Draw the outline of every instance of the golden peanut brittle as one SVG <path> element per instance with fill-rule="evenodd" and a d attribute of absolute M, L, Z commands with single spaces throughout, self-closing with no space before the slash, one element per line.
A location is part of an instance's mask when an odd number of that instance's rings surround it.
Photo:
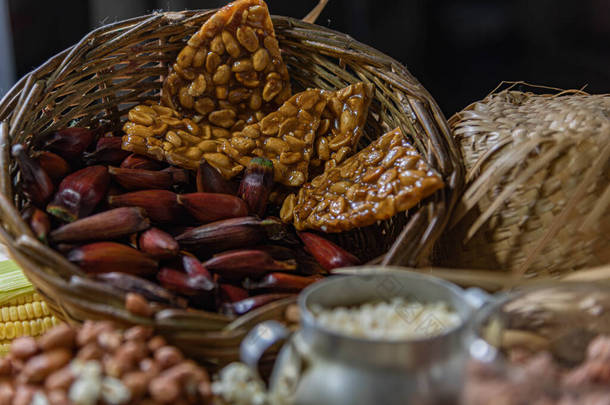
<path fill-rule="evenodd" d="M 227 5 L 214 14 L 189 40 L 186 47 L 181 50 L 164 83 L 161 100 L 162 104 L 191 116 L 197 116 L 213 125 L 233 132 L 243 129 L 245 125 L 259 121 L 263 116 L 274 110 L 291 96 L 291 91 L 288 71 L 282 59 L 272 23 L 266 4 L 261 0 L 238 0 Z"/>
<path fill-rule="evenodd" d="M 123 129 L 124 133 L 122 148 L 129 151 L 152 157 L 152 158 L 189 169 L 196 170 L 202 157 L 220 171 L 226 179 L 230 178 L 242 171 L 244 167 L 236 163 L 223 154 L 218 152 L 221 143 L 217 138 L 226 138 L 230 136 L 228 129 L 216 128 L 208 124 L 198 124 L 192 119 L 183 117 L 180 113 L 170 108 L 158 105 L 138 105 L 130 110 L 128 114 L 129 121 L 124 124 Z"/>
<path fill-rule="evenodd" d="M 358 82 L 335 92 L 324 92 L 328 102 L 322 115 L 322 119 L 317 131 L 318 135 L 316 141 L 312 166 L 316 168 L 318 173 L 336 166 L 348 157 L 355 153 L 357 145 L 362 135 L 373 93 L 373 84 Z"/>
<path fill-rule="evenodd" d="M 410 144 L 399 128 L 385 134 L 368 146 L 336 167 L 331 168 L 302 187 L 297 196 L 293 194 L 286 199 L 281 211 L 282 218 L 286 221 L 292 220 L 297 230 L 314 229 L 326 232 L 339 232 L 374 224 L 377 221 L 389 219 L 397 213 L 408 210 L 420 201 L 444 186 L 442 179 L 424 160 Z"/>
<path fill-rule="evenodd" d="M 319 125 L 322 112 L 327 102 L 323 90 L 315 89 L 310 89 L 293 96 L 282 105 L 278 110 L 267 115 L 257 123 L 245 127 L 242 131 L 234 133 L 230 139 L 221 140 L 220 152 L 224 153 L 236 162 L 243 166 L 247 166 L 251 158 L 257 156 L 265 157 L 273 161 L 274 171 L 274 181 L 289 186 L 299 186 L 305 183 L 308 177 L 309 164 L 313 153 L 313 147 L 316 131 Z"/>

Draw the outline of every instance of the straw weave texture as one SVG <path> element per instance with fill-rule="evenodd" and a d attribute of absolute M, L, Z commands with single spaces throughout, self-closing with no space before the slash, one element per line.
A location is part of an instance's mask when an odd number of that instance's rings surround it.
<path fill-rule="evenodd" d="M 510 87 L 473 104 L 451 118 L 450 123 L 464 159 L 467 187 L 452 218 L 452 228 L 445 239 L 447 250 L 441 263 L 448 266 L 472 269 L 494 269 L 510 271 L 519 276 L 555 275 L 574 270 L 610 263 L 610 129 L 610 95 L 591 95 L 578 91 L 539 95 L 532 92 L 513 91 Z"/>

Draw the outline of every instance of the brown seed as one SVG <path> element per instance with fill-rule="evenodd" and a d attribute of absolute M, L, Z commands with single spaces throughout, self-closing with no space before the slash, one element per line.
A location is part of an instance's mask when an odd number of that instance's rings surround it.
<path fill-rule="evenodd" d="M 231 57 L 235 58 L 239 57 L 239 56 L 241 52 L 240 48 L 237 42 L 233 36 L 227 31 L 223 31 L 221 35 L 222 35 L 222 39 L 225 46 L 225 48 L 227 52 Z"/>
<path fill-rule="evenodd" d="M 250 97 L 249 104 L 249 108 L 255 111 L 257 111 L 261 108 L 262 102 L 262 98 L 259 90 L 255 90 Z"/>
<path fill-rule="evenodd" d="M 221 36 L 216 36 L 211 40 L 210 45 L 210 51 L 211 51 L 219 55 L 223 54 L 225 50 L 225 47 Z"/>
<path fill-rule="evenodd" d="M 231 75 L 231 69 L 228 65 L 224 64 L 220 66 L 219 66 L 214 74 L 212 78 L 212 81 L 217 85 L 224 85 L 228 83 L 230 79 Z"/>
<path fill-rule="evenodd" d="M 280 213 L 280 218 L 285 222 L 290 224 L 293 220 L 293 214 L 294 208 L 296 201 L 296 194 L 290 194 L 284 201 L 281 208 Z"/>
<path fill-rule="evenodd" d="M 149 317 L 153 315 L 153 310 L 149 304 L 143 296 L 139 294 L 135 293 L 128 293 L 125 300 L 125 306 L 128 311 L 135 315 L 145 317 Z"/>
<path fill-rule="evenodd" d="M 11 405 L 30 405 L 33 397 L 35 393 L 35 387 L 30 385 L 25 385 L 21 384 L 16 387 L 14 392 L 14 396 L 12 400 Z"/>
<path fill-rule="evenodd" d="M 67 391 L 72 383 L 74 381 L 75 377 L 71 370 L 69 366 L 65 366 L 49 375 L 45 381 L 45 389 L 50 390 L 62 390 Z"/>
<path fill-rule="evenodd" d="M 152 327 L 148 327 L 139 325 L 138 326 L 134 326 L 128 329 L 124 332 L 124 336 L 125 340 L 130 341 L 139 341 L 143 342 L 150 338 L 154 331 Z"/>
<path fill-rule="evenodd" d="M 137 400 L 143 397 L 146 393 L 148 384 L 150 380 L 146 372 L 139 371 L 130 372 L 123 375 L 121 379 L 123 383 L 129 390 L 131 394 L 131 400 Z"/>
<path fill-rule="evenodd" d="M 224 100 L 227 99 L 228 95 L 228 86 L 217 86 L 215 89 L 216 98 L 220 100 Z"/>
<path fill-rule="evenodd" d="M 269 80 L 265 85 L 263 89 L 262 96 L 263 100 L 267 102 L 271 101 L 273 98 L 279 94 L 283 87 L 282 82 L 274 80 Z"/>
<path fill-rule="evenodd" d="M 253 66 L 256 71 L 262 71 L 266 68 L 270 61 L 270 59 L 269 54 L 267 50 L 263 48 L 262 48 L 257 51 L 256 51 L 252 57 L 252 62 Z"/>
<path fill-rule="evenodd" d="M 42 350 L 46 351 L 58 348 L 64 348 L 71 349 L 74 345 L 76 336 L 76 332 L 70 325 L 63 323 L 51 329 L 38 339 L 38 343 Z"/>
<path fill-rule="evenodd" d="M 192 61 L 192 65 L 194 68 L 198 68 L 202 67 L 205 61 L 206 55 L 206 50 L 203 48 L 199 49 L 198 49 L 194 56 Z"/>
<path fill-rule="evenodd" d="M 281 57 L 278 42 L 276 38 L 270 36 L 266 36 L 264 40 L 264 45 L 266 49 L 267 49 L 272 57 L 277 59 Z"/>
<path fill-rule="evenodd" d="M 188 89 L 188 93 L 190 96 L 197 97 L 201 95 L 205 92 L 207 85 L 207 84 L 206 80 L 203 74 L 199 74 L 196 80 L 191 83 Z"/>
<path fill-rule="evenodd" d="M 77 354 L 77 358 L 83 361 L 93 360 L 97 360 L 102 358 L 105 353 L 96 343 L 92 342 L 85 345 Z"/>
<path fill-rule="evenodd" d="M 150 339 L 148 343 L 148 347 L 150 351 L 154 352 L 167 344 L 165 339 L 161 336 L 154 336 L 154 337 Z"/>
<path fill-rule="evenodd" d="M 229 91 L 228 100 L 231 104 L 237 104 L 250 97 L 251 91 L 247 89 L 240 88 Z"/>
<path fill-rule="evenodd" d="M 250 59 L 240 59 L 242 60 L 235 61 L 232 66 L 232 71 L 235 72 L 245 72 L 250 71 L 253 69 L 253 65 Z"/>
<path fill-rule="evenodd" d="M 58 348 L 38 355 L 31 358 L 27 361 L 20 375 L 20 376 L 25 382 L 34 383 L 43 381 L 48 375 L 64 366 L 71 360 L 72 356 L 71 352 L 69 350 L 62 348 Z"/>
<path fill-rule="evenodd" d="M 115 330 L 108 330 L 100 333 L 97 337 L 97 342 L 100 347 L 105 350 L 109 352 L 113 352 L 121 346 L 122 342 L 122 334 Z"/>
<path fill-rule="evenodd" d="M 209 119 L 212 124 L 217 125 L 224 128 L 230 128 L 235 122 L 235 118 L 236 114 L 235 111 L 228 109 L 222 109 L 224 110 L 215 111 L 209 114 Z"/>
<path fill-rule="evenodd" d="M 257 50 L 259 46 L 259 42 L 257 37 L 255 33 L 251 28 L 246 25 L 238 27 L 236 34 L 238 40 L 240 44 L 250 52 L 253 52 Z"/>
<path fill-rule="evenodd" d="M 21 359 L 25 359 L 30 357 L 34 355 L 38 350 L 38 346 L 35 339 L 29 336 L 25 336 L 16 339 L 11 343 L 10 354 L 16 358 Z"/>
<path fill-rule="evenodd" d="M 215 109 L 215 104 L 213 100 L 211 98 L 205 97 L 206 98 L 201 98 L 196 101 L 194 107 L 196 111 L 200 114 L 205 116 Z"/>
<path fill-rule="evenodd" d="M 191 109 L 193 108 L 194 98 L 188 92 L 188 87 L 184 87 L 180 89 L 179 94 L 179 99 L 180 103 L 184 108 Z"/>
<path fill-rule="evenodd" d="M 217 69 L 221 62 L 221 58 L 220 58 L 219 54 L 218 54 L 214 52 L 208 52 L 205 64 L 206 68 L 206 71 L 210 74 L 214 73 Z"/>
<path fill-rule="evenodd" d="M 179 363 L 183 360 L 183 356 L 181 352 L 176 348 L 172 346 L 163 346 L 154 351 L 154 357 L 157 362 L 162 369 L 166 369 L 175 365 Z"/>
<path fill-rule="evenodd" d="M 170 403 L 176 401 L 179 397 L 181 393 L 180 387 L 178 383 L 166 377 L 160 377 L 155 378 L 149 383 L 148 390 L 152 398 L 157 401 L 164 404 Z"/>
<path fill-rule="evenodd" d="M 239 72 L 235 73 L 235 79 L 240 83 L 249 88 L 255 88 L 260 85 L 260 81 L 255 71 L 250 71 L 246 72 Z"/>

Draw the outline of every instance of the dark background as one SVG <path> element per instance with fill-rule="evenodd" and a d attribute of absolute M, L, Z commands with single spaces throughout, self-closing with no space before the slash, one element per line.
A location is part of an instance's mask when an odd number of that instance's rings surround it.
<path fill-rule="evenodd" d="M 405 64 L 432 94 L 448 116 L 474 101 L 482 98 L 503 80 L 519 80 L 561 88 L 585 88 L 592 93 L 610 93 L 610 0 L 516 0 L 512 1 L 470 0 L 330 0 L 317 23 L 349 34 L 356 39 L 379 49 Z M 209 8 L 217 7 L 227 2 L 212 0 L 57 0 L 52 1 L 4 0 L 8 5 L 14 53 L 13 81 L 39 65 L 52 55 L 76 42 L 91 29 L 105 23 L 162 9 Z M 318 0 L 268 0 L 271 13 L 301 18 L 316 4 Z"/>

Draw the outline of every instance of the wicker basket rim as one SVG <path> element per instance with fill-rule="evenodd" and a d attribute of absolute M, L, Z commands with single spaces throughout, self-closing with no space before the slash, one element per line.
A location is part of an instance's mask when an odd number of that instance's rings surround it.
<path fill-rule="evenodd" d="M 73 82 L 72 73 L 78 78 L 80 67 L 92 57 L 99 58 L 125 48 L 139 38 L 138 34 L 147 36 L 156 35 L 165 39 L 201 24 L 214 10 L 194 10 L 177 13 L 169 12 L 151 14 L 113 23 L 93 30 L 75 45 L 61 52 L 19 80 L 0 102 L 0 211 L 3 215 L 0 236 L 6 243 L 10 253 L 55 310 L 66 319 L 82 318 L 83 314 L 93 317 L 110 317 L 126 323 L 154 324 L 169 335 L 178 336 L 190 331 L 203 338 L 212 332 L 200 321 L 207 316 L 200 312 L 166 312 L 156 320 L 141 318 L 127 312 L 120 301 L 120 295 L 112 294 L 93 283 L 81 283 L 77 289 L 69 280 L 78 280 L 82 272 L 55 251 L 40 243 L 21 219 L 15 205 L 20 203 L 20 197 L 13 192 L 14 165 L 9 154 L 11 143 L 24 141 L 33 128 L 41 124 L 32 118 L 41 102 L 50 99 L 63 84 Z M 433 98 L 402 65 L 390 57 L 339 32 L 288 17 L 272 16 L 280 44 L 305 50 L 316 63 L 311 69 L 317 73 L 321 71 L 322 78 L 315 78 L 314 83 L 338 84 L 340 80 L 370 80 L 376 87 L 376 98 L 381 106 L 379 122 L 396 121 L 408 128 L 418 149 L 425 152 L 430 163 L 444 176 L 447 186 L 438 196 L 426 202 L 414 212 L 387 254 L 377 260 L 387 264 L 421 264 L 429 254 L 448 220 L 462 185 L 462 166 L 446 120 Z M 224 323 L 227 331 L 238 328 L 240 337 L 252 324 L 276 315 L 291 303 L 287 300 L 251 313 L 230 324 L 231 320 L 209 315 L 212 329 Z M 112 79 L 104 70 L 97 73 L 101 86 Z M 46 129 L 51 130 L 70 117 L 68 112 Z M 336 59 L 340 66 L 350 66 L 351 72 L 338 70 Z M 107 114 L 121 114 L 111 106 Z"/>

